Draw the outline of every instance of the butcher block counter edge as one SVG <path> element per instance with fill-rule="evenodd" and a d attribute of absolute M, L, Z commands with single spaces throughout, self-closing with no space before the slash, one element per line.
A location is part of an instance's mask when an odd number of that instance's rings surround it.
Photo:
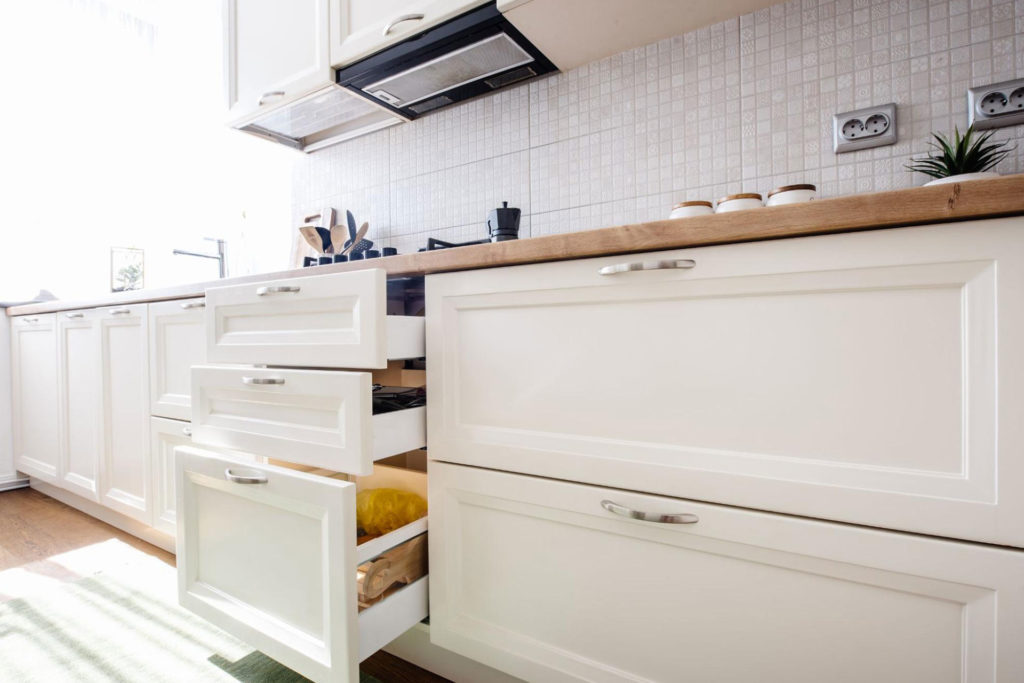
<path fill-rule="evenodd" d="M 101 306 L 189 298 L 203 295 L 207 288 L 371 268 L 384 268 L 390 276 L 405 276 L 641 252 L 669 250 L 688 247 L 898 227 L 1024 214 L 1024 173 L 990 179 L 840 197 L 804 203 L 685 218 L 654 221 L 586 231 L 556 234 L 519 240 L 416 253 L 369 260 L 245 276 L 150 290 L 140 290 L 81 300 L 60 300 L 7 308 L 9 317 Z"/>

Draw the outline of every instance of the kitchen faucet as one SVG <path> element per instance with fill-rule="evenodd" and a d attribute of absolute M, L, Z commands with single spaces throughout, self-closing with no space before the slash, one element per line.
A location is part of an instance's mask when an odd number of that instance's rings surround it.
<path fill-rule="evenodd" d="M 218 238 L 202 238 L 205 240 L 217 242 L 217 255 L 201 253 L 178 249 L 173 250 L 173 255 L 183 255 L 203 258 L 214 259 L 218 261 L 219 269 L 219 278 L 226 278 L 227 272 L 225 254 L 225 240 Z"/>

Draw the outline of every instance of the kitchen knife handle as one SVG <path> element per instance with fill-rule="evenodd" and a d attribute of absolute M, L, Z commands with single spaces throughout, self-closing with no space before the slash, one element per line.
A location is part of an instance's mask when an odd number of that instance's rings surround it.
<path fill-rule="evenodd" d="M 419 21 L 424 19 L 425 15 L 421 13 L 413 13 L 399 16 L 386 24 L 383 29 L 382 36 L 386 37 L 397 24 L 409 21 Z"/>

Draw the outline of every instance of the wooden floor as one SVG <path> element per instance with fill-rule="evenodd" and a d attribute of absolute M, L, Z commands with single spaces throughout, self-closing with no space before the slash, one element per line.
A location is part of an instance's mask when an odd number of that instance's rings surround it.
<path fill-rule="evenodd" d="M 111 539 L 118 539 L 173 566 L 175 559 L 173 555 L 165 551 L 32 489 L 24 488 L 0 493 L 0 571 L 38 561 L 51 556 Z M 443 683 L 447 680 L 382 651 L 362 662 L 359 669 L 385 683 Z"/>

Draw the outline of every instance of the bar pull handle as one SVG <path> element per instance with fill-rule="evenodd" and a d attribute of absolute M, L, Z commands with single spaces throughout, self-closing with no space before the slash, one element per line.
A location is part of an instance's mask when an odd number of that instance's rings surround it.
<path fill-rule="evenodd" d="M 699 519 L 697 515 L 687 513 L 671 514 L 665 514 L 651 513 L 635 510 L 606 499 L 601 501 L 601 506 L 606 510 L 620 516 L 643 521 L 666 524 L 692 524 L 697 523 Z"/>
<path fill-rule="evenodd" d="M 675 259 L 671 260 L 645 261 L 621 263 L 603 267 L 598 270 L 600 275 L 605 276 L 627 272 L 657 270 L 684 269 L 691 269 L 695 267 L 695 261 L 691 259 Z"/>
<path fill-rule="evenodd" d="M 194 301 L 182 303 L 180 305 L 182 309 L 187 310 L 199 308 L 204 308 L 206 304 L 204 299 L 199 301 Z"/>
<path fill-rule="evenodd" d="M 66 314 L 66 318 L 71 319 L 75 319 L 84 318 L 85 314 L 84 312 L 73 312 Z"/>
<path fill-rule="evenodd" d="M 302 289 L 298 286 L 265 286 L 257 288 L 256 293 L 257 296 L 264 296 L 268 294 L 281 293 L 298 293 Z"/>
<path fill-rule="evenodd" d="M 182 432 L 185 436 L 190 437 L 192 436 L 192 428 L 187 426 L 182 428 Z"/>
<path fill-rule="evenodd" d="M 409 21 L 418 21 L 424 19 L 425 15 L 421 13 L 411 13 L 402 15 L 388 22 L 384 27 L 382 32 L 382 36 L 386 37 L 397 24 Z"/>
<path fill-rule="evenodd" d="M 240 484 L 264 484 L 268 482 L 267 476 L 261 475 L 249 475 L 235 474 L 230 467 L 225 469 L 225 475 L 226 479 L 232 482 Z"/>
<path fill-rule="evenodd" d="M 285 385 L 285 378 L 270 378 L 248 377 L 243 377 L 242 380 L 243 384 L 250 385 Z"/>
<path fill-rule="evenodd" d="M 285 96 L 285 91 L 281 90 L 274 91 L 269 91 L 264 93 L 259 97 L 258 101 L 257 106 L 262 106 L 267 98 L 280 98 Z"/>
<path fill-rule="evenodd" d="M 131 313 L 131 308 L 118 308 L 110 311 L 110 315 L 126 315 Z"/>

